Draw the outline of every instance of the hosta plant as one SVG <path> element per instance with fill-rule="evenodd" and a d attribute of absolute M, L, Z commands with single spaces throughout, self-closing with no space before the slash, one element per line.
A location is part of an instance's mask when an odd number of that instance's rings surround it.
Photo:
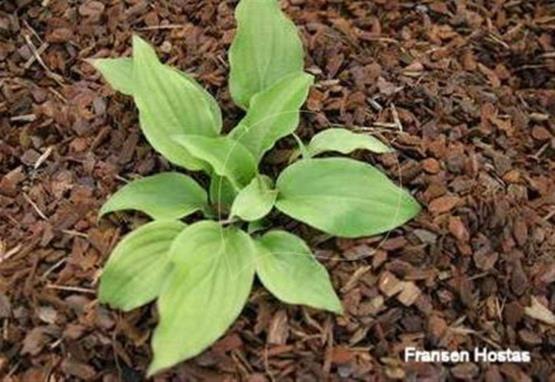
<path fill-rule="evenodd" d="M 244 116 L 228 134 L 222 133 L 222 116 L 216 100 L 189 75 L 160 62 L 153 48 L 137 36 L 133 37 L 133 52 L 130 58 L 90 60 L 114 89 L 132 97 L 137 105 L 140 126 L 149 144 L 178 169 L 201 172 L 209 178 L 208 192 L 193 178 L 175 170 L 135 180 L 121 188 L 102 207 L 100 215 L 123 210 L 139 210 L 153 219 L 126 236 L 113 250 L 100 279 L 99 301 L 126 312 L 156 300 L 160 320 L 152 336 L 153 359 L 148 371 L 152 374 L 199 354 L 225 333 L 244 307 L 256 276 L 273 295 L 285 303 L 300 304 L 337 313 L 342 313 L 341 303 L 334 291 L 327 271 L 314 257 L 306 243 L 293 233 L 271 228 L 271 218 L 277 211 L 331 235 L 354 238 L 387 232 L 414 217 L 421 208 L 414 199 L 371 165 L 342 156 L 329 156 L 330 151 L 342 155 L 361 149 L 380 154 L 392 150 L 373 137 L 337 128 L 324 130 L 305 145 L 300 142 L 300 152 L 275 180 L 260 172 L 260 162 L 280 139 L 293 134 L 299 123 L 300 110 L 315 79 L 304 71 L 303 47 L 294 24 L 282 13 L 276 0 L 242 0 L 236 9 L 237 31 L 229 51 L 231 97 L 245 112 Z"/>

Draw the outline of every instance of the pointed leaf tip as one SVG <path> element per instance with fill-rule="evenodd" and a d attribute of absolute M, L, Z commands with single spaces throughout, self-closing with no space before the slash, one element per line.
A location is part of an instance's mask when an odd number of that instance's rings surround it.
<path fill-rule="evenodd" d="M 127 311 L 134 309 L 151 301 L 156 298 L 171 269 L 169 254 L 170 246 L 177 235 L 186 227 L 183 223 L 176 221 L 155 221 L 144 225 L 127 235 L 117 245 L 104 268 L 100 279 L 99 292 L 99 301 L 120 309 Z"/>
<path fill-rule="evenodd" d="M 314 257 L 309 247 L 301 238 L 285 231 L 275 230 L 269 232 L 257 240 L 256 265 L 256 272 L 264 286 L 275 296 L 282 301 L 291 304 L 300 304 L 341 314 L 343 310 L 341 303 L 332 286 L 328 272 Z"/>
<path fill-rule="evenodd" d="M 237 24 L 237 31 L 229 51 L 230 75 L 229 81 L 231 95 L 235 103 L 245 109 L 249 108 L 251 99 L 254 95 L 266 89 L 286 75 L 295 72 L 302 71 L 304 64 L 304 55 L 302 43 L 296 27 L 292 21 L 288 19 L 280 8 L 278 1 L 243 0 L 238 3 L 235 13 Z"/>
<path fill-rule="evenodd" d="M 397 186 L 384 174 L 369 164 L 347 158 L 326 158 L 322 159 L 307 159 L 301 160 L 286 168 L 279 176 L 276 185 L 280 193 L 275 208 L 294 218 L 332 235 L 352 238 L 375 235 L 391 230 L 403 224 L 417 215 L 421 208 L 417 201 L 405 190 Z"/>
<path fill-rule="evenodd" d="M 191 170 L 207 170 L 208 165 L 192 156 L 186 149 L 173 141 L 170 136 L 180 134 L 193 134 L 203 136 L 217 136 L 221 129 L 221 113 L 214 98 L 192 79 L 186 75 L 160 62 L 154 49 L 145 41 L 137 36 L 133 36 L 133 73 L 134 87 L 133 96 L 138 109 L 141 128 L 150 144 L 171 162 Z"/>
<path fill-rule="evenodd" d="M 158 309 L 160 320 L 152 337 L 152 346 L 154 358 L 149 368 L 149 376 L 199 354 L 213 344 L 230 326 L 244 307 L 251 289 L 254 276 L 254 244 L 247 234 L 233 227 L 224 227 L 213 221 L 203 221 L 194 224 L 182 231 L 172 244 L 170 256 L 174 267 L 158 299 Z"/>
<path fill-rule="evenodd" d="M 99 219 L 107 213 L 125 210 L 137 210 L 147 214 L 154 219 L 163 220 L 171 220 L 183 218 L 206 207 L 208 203 L 206 192 L 195 180 L 188 176 L 175 172 L 165 172 L 132 181 L 121 188 L 106 201 L 100 210 Z"/>

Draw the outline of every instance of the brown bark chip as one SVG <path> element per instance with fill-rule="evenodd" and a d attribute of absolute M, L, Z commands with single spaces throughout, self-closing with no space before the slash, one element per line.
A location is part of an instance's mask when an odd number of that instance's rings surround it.
<path fill-rule="evenodd" d="M 414 282 L 404 282 L 401 293 L 396 297 L 402 304 L 406 306 L 410 306 L 414 304 L 420 295 L 421 291 Z"/>
<path fill-rule="evenodd" d="M 462 242 L 467 242 L 470 237 L 469 233 L 463 221 L 460 217 L 455 216 L 451 216 L 449 219 L 449 230 L 452 235 L 458 240 Z"/>
<path fill-rule="evenodd" d="M 433 200 L 428 207 L 429 211 L 435 214 L 439 214 L 448 212 L 452 210 L 459 202 L 461 198 L 454 196 L 444 196 Z"/>
<path fill-rule="evenodd" d="M 402 291 L 404 287 L 403 282 L 396 277 L 391 273 L 386 271 L 381 274 L 378 284 L 380 291 L 387 297 L 391 297 Z"/>
<path fill-rule="evenodd" d="M 284 345 L 287 341 L 289 334 L 289 330 L 287 313 L 283 310 L 279 310 L 273 317 L 270 323 L 268 330 L 268 334 L 267 343 L 275 345 Z"/>

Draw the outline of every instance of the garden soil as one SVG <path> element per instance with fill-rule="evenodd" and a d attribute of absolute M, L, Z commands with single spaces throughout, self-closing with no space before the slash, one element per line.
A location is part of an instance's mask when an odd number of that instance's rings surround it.
<path fill-rule="evenodd" d="M 274 222 L 306 239 L 329 271 L 346 312 L 340 316 L 280 303 L 258 284 L 239 318 L 214 347 L 153 379 L 157 381 L 351 381 L 416 380 L 555 381 L 555 307 L 555 8 L 551 1 L 507 1 L 289 0 L 282 7 L 298 26 L 306 48 L 306 67 L 317 79 L 304 110 L 298 133 L 306 141 L 318 131 L 337 125 L 374 135 L 396 148 L 396 153 L 378 156 L 359 152 L 354 156 L 377 166 L 413 193 L 423 206 L 422 214 L 408 224 L 382 236 L 356 240 L 334 239 L 280 216 Z M 97 222 L 98 209 L 108 196 L 129 180 L 172 168 L 146 142 L 140 132 L 132 99 L 113 92 L 85 58 L 129 56 L 133 32 L 152 43 L 164 61 L 190 73 L 221 103 L 227 131 L 240 119 L 243 112 L 232 104 L 227 85 L 227 51 L 234 34 L 233 1 L 202 0 L 148 1 L 4 0 L 0 2 L 0 374 L 4 381 L 142 381 L 151 356 L 149 341 L 157 320 L 155 305 L 124 314 L 99 304 L 95 297 L 100 272 L 113 246 L 125 233 L 148 220 L 138 213 L 116 214 Z M 404 363 L 404 349 L 411 346 L 432 350 L 513 349 L 531 352 L 530 363 Z M 274 177 L 285 165 L 296 143 L 285 139 L 267 158 L 265 172 Z"/>

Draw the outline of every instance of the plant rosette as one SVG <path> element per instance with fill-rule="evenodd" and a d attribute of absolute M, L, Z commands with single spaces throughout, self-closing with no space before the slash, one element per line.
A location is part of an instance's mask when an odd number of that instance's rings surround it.
<path fill-rule="evenodd" d="M 296 27 L 282 12 L 276 0 L 241 0 L 236 10 L 238 28 L 229 52 L 231 96 L 246 114 L 228 134 L 223 134 L 221 111 L 215 99 L 190 76 L 160 62 L 153 48 L 138 36 L 133 36 L 133 57 L 113 59 L 89 59 L 90 63 L 99 70 L 114 89 L 132 97 L 138 109 L 141 130 L 152 147 L 178 168 L 200 172 L 211 178 L 208 192 L 192 177 L 177 171 L 157 174 L 131 182 L 113 194 L 100 210 L 100 216 L 121 210 L 138 210 L 153 219 L 124 237 L 112 252 L 100 278 L 99 301 L 126 312 L 156 300 L 160 319 L 152 337 L 153 359 L 147 373 L 151 375 L 201 353 L 221 337 L 239 315 L 247 301 L 255 276 L 277 299 L 290 304 L 299 304 L 340 314 L 342 308 L 326 270 L 314 257 L 308 245 L 297 235 L 271 227 L 269 216 L 275 210 L 331 235 L 348 238 L 371 236 L 389 231 L 403 224 L 418 214 L 420 206 L 408 192 L 397 186 L 374 166 L 344 156 L 356 150 L 365 150 L 378 154 L 392 151 L 388 146 L 371 136 L 336 128 L 321 131 L 306 145 L 299 141 L 301 155 L 296 155 L 275 181 L 258 170 L 265 154 L 282 138 L 293 135 L 299 124 L 300 110 L 314 81 L 313 76 L 304 72 L 304 52 Z M 331 151 L 343 156 L 318 157 Z M 205 219 L 194 221 L 202 213 Z"/>

